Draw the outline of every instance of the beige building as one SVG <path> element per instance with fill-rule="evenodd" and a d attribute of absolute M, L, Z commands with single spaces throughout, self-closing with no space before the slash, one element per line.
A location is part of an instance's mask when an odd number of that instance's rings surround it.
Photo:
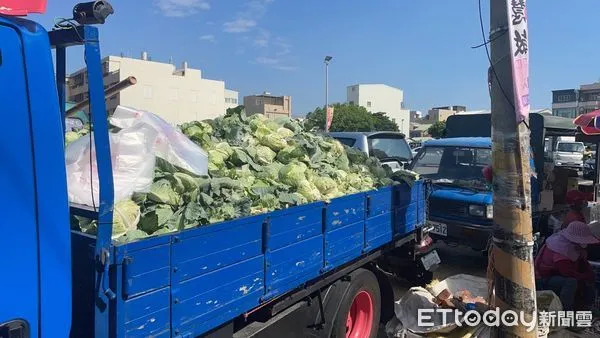
<path fill-rule="evenodd" d="M 149 60 L 147 53 L 142 53 L 142 57 L 138 59 L 124 57 L 110 56 L 103 59 L 104 77 L 105 87 L 111 86 L 131 76 L 135 76 L 138 83 L 112 96 L 107 99 L 107 113 L 112 113 L 118 104 L 158 114 L 170 123 L 177 124 L 194 120 L 200 120 L 214 118 L 225 113 L 226 109 L 238 106 L 238 92 L 226 89 L 223 81 L 203 79 L 201 70 L 188 67 L 185 61 L 180 68 L 176 68 L 173 64 L 156 62 Z M 75 103 L 79 102 L 87 98 L 88 85 L 85 70 L 81 69 L 70 75 L 68 81 L 68 100 Z"/>
<path fill-rule="evenodd" d="M 364 107 L 371 113 L 384 112 L 391 120 L 395 122 L 398 127 L 400 132 L 409 136 L 410 128 L 410 111 L 404 108 L 404 94 L 401 89 L 382 84 L 357 84 L 347 87 L 347 103 Z"/>
<path fill-rule="evenodd" d="M 249 115 L 260 113 L 270 118 L 285 116 L 287 117 L 291 117 L 292 109 L 291 96 L 274 96 L 267 92 L 263 93 L 265 94 L 260 95 L 244 96 L 244 106 L 245 112 Z"/>
<path fill-rule="evenodd" d="M 449 116 L 454 115 L 458 113 L 467 111 L 465 106 L 447 106 L 445 107 L 441 107 L 433 108 L 428 111 L 428 115 L 427 119 L 431 122 L 428 123 L 434 123 L 440 121 L 445 122 Z"/>

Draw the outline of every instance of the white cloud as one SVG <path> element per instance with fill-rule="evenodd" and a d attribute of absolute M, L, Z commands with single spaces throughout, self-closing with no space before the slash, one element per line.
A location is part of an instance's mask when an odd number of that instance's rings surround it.
<path fill-rule="evenodd" d="M 266 57 L 258 57 L 257 59 L 256 57 L 256 62 L 260 64 L 269 65 L 275 65 L 279 63 L 280 61 L 277 59 Z"/>
<path fill-rule="evenodd" d="M 234 33 L 242 33 L 247 32 L 257 26 L 257 20 L 260 20 L 266 14 L 268 5 L 275 0 L 250 0 L 244 4 L 244 7 L 242 11 L 238 12 L 235 19 L 224 23 L 223 26 L 225 32 Z"/>
<path fill-rule="evenodd" d="M 254 20 L 248 19 L 239 18 L 237 19 L 232 21 L 226 22 L 223 24 L 224 30 L 225 32 L 234 33 L 242 33 L 247 32 L 256 26 L 256 22 Z"/>
<path fill-rule="evenodd" d="M 253 44 L 256 46 L 266 48 L 264 47 L 268 47 L 270 38 L 270 32 L 264 29 L 260 29 L 260 32 L 258 36 L 254 39 Z"/>
<path fill-rule="evenodd" d="M 261 56 L 255 59 L 255 63 L 263 65 L 270 67 L 274 69 L 285 71 L 294 71 L 297 69 L 295 66 L 283 65 L 281 59 L 274 58 Z"/>
<path fill-rule="evenodd" d="M 211 8 L 210 3 L 206 0 L 155 0 L 154 4 L 165 16 L 172 17 L 182 17 L 189 16 L 195 14 L 199 11 L 204 10 L 208 10 Z"/>
<path fill-rule="evenodd" d="M 210 34 L 206 34 L 208 35 L 203 35 L 199 37 L 200 40 L 212 43 L 216 43 L 216 39 L 214 35 Z"/>
<path fill-rule="evenodd" d="M 278 49 L 275 53 L 276 56 L 282 56 L 290 54 L 293 46 L 284 39 L 280 37 L 279 37 L 275 40 L 274 44 Z"/>
<path fill-rule="evenodd" d="M 289 66 L 277 65 L 272 68 L 274 68 L 278 70 L 287 71 L 293 71 L 297 70 L 297 67 L 293 66 Z"/>

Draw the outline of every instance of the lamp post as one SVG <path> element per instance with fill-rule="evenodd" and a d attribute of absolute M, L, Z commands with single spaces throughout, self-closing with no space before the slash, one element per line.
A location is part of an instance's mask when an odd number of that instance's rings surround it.
<path fill-rule="evenodd" d="M 325 123 L 325 132 L 329 132 L 328 117 L 328 66 L 332 59 L 332 56 L 326 56 L 324 60 L 325 66 L 325 112 L 326 116 Z"/>

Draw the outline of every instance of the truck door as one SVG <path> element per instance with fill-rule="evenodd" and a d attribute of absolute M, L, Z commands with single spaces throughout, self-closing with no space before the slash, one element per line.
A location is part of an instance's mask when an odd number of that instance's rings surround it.
<path fill-rule="evenodd" d="M 30 119 L 22 39 L 18 32 L 0 19 L 0 106 L 0 114 L 5 126 L 0 134 L 0 146 L 2 157 L 0 168 L 0 214 L 3 218 L 0 222 L 0 260 L 1 264 L 0 293 L 1 304 L 0 309 L 0 337 L 37 337 L 39 321 L 39 259 L 37 218 L 31 123 Z M 24 335 L 17 334 L 20 329 Z"/>

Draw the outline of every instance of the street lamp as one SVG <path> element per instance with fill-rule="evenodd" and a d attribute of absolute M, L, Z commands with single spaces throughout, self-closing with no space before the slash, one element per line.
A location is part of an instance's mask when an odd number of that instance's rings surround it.
<path fill-rule="evenodd" d="M 324 60 L 325 66 L 325 112 L 326 116 L 325 121 L 325 132 L 329 132 L 329 127 L 327 122 L 328 110 L 328 66 L 332 59 L 332 56 L 326 56 Z"/>

